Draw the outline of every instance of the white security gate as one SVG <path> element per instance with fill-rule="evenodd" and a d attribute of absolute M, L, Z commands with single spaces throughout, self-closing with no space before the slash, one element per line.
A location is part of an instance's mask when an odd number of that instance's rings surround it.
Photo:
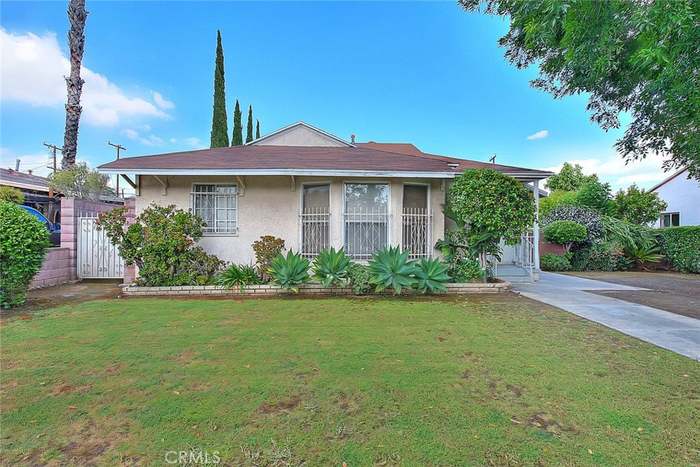
<path fill-rule="evenodd" d="M 77 271 L 78 277 L 82 279 L 91 278 L 123 278 L 123 261 L 118 252 L 118 248 L 111 243 L 103 230 L 99 230 L 96 223 L 97 217 L 80 217 L 78 220 L 78 236 L 77 247 L 78 251 L 77 260 Z"/>

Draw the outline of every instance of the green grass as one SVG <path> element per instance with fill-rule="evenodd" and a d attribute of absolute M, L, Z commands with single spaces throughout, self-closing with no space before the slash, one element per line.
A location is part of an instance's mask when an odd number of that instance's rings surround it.
<path fill-rule="evenodd" d="M 148 299 L 94 301 L 4 320 L 2 330 L 1 463 L 163 463 L 165 451 L 195 449 L 218 453 L 223 462 L 236 465 L 386 465 L 513 465 L 526 464 L 689 465 L 699 463 L 698 363 L 526 299 L 510 295 L 464 299 L 350 299 L 207 301 Z"/>

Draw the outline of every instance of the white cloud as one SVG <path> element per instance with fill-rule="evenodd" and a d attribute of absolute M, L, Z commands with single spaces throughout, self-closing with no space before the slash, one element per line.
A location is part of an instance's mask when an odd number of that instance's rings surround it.
<path fill-rule="evenodd" d="M 47 33 L 41 36 L 30 33 L 15 35 L 0 28 L 0 54 L 2 58 L 2 65 L 0 73 L 0 99 L 5 100 L 23 102 L 38 107 L 63 107 L 66 99 L 66 87 L 64 77 L 69 74 L 70 66 L 69 61 L 62 51 L 54 33 Z M 168 118 L 167 110 L 172 109 L 175 105 L 156 92 L 152 93 L 153 102 L 145 98 L 130 95 L 102 75 L 83 66 L 81 76 L 85 81 L 81 103 L 83 107 L 83 118 L 86 123 L 98 126 L 115 126 L 125 119 L 149 117 L 154 118 Z"/>
<path fill-rule="evenodd" d="M 205 148 L 205 147 L 200 139 L 196 137 L 189 137 L 184 139 L 185 144 L 189 145 L 193 148 L 200 149 Z"/>
<path fill-rule="evenodd" d="M 131 128 L 125 128 L 122 132 L 125 136 L 131 140 L 136 141 L 144 145 L 149 146 L 161 146 L 165 144 L 165 142 L 162 138 L 155 135 L 154 134 L 142 135 L 136 130 Z"/>
<path fill-rule="evenodd" d="M 558 172 L 565 161 L 574 164 L 581 165 L 585 174 L 597 174 L 601 181 L 610 183 L 613 190 L 624 188 L 634 183 L 643 188 L 650 188 L 656 183 L 661 181 L 670 174 L 662 169 L 664 159 L 656 154 L 651 154 L 642 160 L 632 161 L 626 164 L 622 156 L 611 150 L 604 154 L 592 155 L 574 155 L 557 165 L 544 169 L 554 172 Z"/>
<path fill-rule="evenodd" d="M 171 101 L 164 98 L 159 92 L 153 91 L 152 93 L 153 99 L 156 105 L 161 109 L 166 110 L 170 110 L 175 108 L 175 104 Z"/>
<path fill-rule="evenodd" d="M 549 131 L 545 129 L 536 132 L 526 137 L 527 140 L 535 140 L 547 138 L 549 135 Z"/>

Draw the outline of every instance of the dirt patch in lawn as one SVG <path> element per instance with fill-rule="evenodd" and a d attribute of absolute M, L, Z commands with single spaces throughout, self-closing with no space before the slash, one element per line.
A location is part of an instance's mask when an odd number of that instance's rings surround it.
<path fill-rule="evenodd" d="M 258 411 L 263 414 L 275 414 L 284 412 L 288 412 L 296 408 L 301 403 L 301 399 L 298 395 L 290 398 L 281 400 L 274 403 L 265 402 L 259 407 Z"/>
<path fill-rule="evenodd" d="M 647 306 L 694 318 L 700 319 L 700 276 L 696 275 L 665 272 L 638 272 L 583 272 L 569 273 L 576 276 L 618 284 L 649 289 L 644 291 L 590 291 L 593 293 Z"/>
<path fill-rule="evenodd" d="M 91 385 L 87 385 L 75 386 L 69 384 L 59 383 L 52 388 L 51 394 L 54 396 L 64 395 L 65 394 L 78 393 L 80 394 L 88 392 L 92 387 Z"/>

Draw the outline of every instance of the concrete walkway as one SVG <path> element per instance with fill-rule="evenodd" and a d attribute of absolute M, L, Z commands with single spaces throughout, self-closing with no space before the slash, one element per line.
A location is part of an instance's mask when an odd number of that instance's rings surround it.
<path fill-rule="evenodd" d="M 542 272 L 538 283 L 515 283 L 512 287 L 526 297 L 557 307 L 592 321 L 599 323 L 623 333 L 691 358 L 700 361 L 700 320 L 672 313 L 646 306 L 586 292 L 590 290 L 647 290 L 640 288 L 627 286 L 553 273 Z"/>

